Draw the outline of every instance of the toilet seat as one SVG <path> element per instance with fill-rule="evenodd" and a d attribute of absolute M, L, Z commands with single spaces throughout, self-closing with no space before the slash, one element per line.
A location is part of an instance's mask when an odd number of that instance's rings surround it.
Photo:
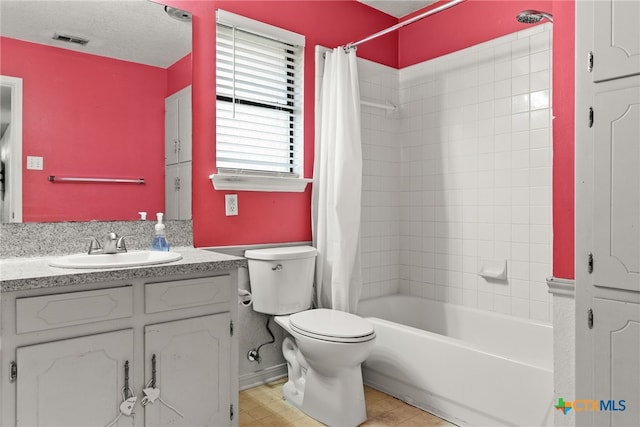
<path fill-rule="evenodd" d="M 289 322 L 291 329 L 302 335 L 319 340 L 346 343 L 355 343 L 368 341 L 375 338 L 375 332 L 372 325 L 364 319 L 356 315 L 341 311 L 326 309 L 315 309 L 301 312 L 290 315 Z"/>

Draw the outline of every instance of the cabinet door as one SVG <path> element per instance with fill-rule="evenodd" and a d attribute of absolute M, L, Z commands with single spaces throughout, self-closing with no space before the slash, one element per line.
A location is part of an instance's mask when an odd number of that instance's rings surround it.
<path fill-rule="evenodd" d="M 638 31 L 638 22 L 640 22 L 640 0 L 600 0 L 594 2 L 594 14 L 597 20 L 593 28 L 594 32 L 594 81 L 600 81 L 637 74 L 640 74 L 640 37 Z"/>
<path fill-rule="evenodd" d="M 165 169 L 165 218 L 169 220 L 186 220 L 191 219 L 192 214 L 191 179 L 192 171 L 191 162 L 185 162 L 172 165 L 167 165 Z"/>
<path fill-rule="evenodd" d="M 608 411 L 593 411 L 593 426 L 636 426 L 640 417 L 640 360 L 640 304 L 594 298 L 593 302 L 594 318 L 593 336 L 594 372 L 593 390 L 590 396 L 594 399 L 615 402 L 615 409 Z M 621 405 L 620 400 L 625 400 Z"/>
<path fill-rule="evenodd" d="M 28 426 L 103 427 L 115 420 L 119 412 L 124 384 L 124 365 L 126 360 L 133 361 L 133 333 L 131 329 L 17 348 L 18 377 L 17 382 L 17 415 L 16 426 Z M 122 416 L 115 426 L 133 426 L 133 418 Z M 133 370 L 129 374 L 133 379 Z"/>
<path fill-rule="evenodd" d="M 192 179 L 192 162 L 183 162 L 185 163 L 180 163 L 178 173 L 179 182 L 178 203 L 178 219 L 183 220 L 189 220 L 192 216 L 192 185 L 191 187 Z"/>
<path fill-rule="evenodd" d="M 171 97 L 165 100 L 165 165 L 174 164 L 178 162 L 179 146 L 179 99 Z"/>
<path fill-rule="evenodd" d="M 155 354 L 156 366 L 156 386 L 160 392 L 160 397 L 165 403 L 159 400 L 145 406 L 145 422 L 148 427 L 165 425 L 180 426 L 219 426 L 230 425 L 230 313 L 223 313 L 215 315 L 206 316 L 147 326 L 145 328 L 145 369 L 147 381 L 152 378 L 152 359 Z"/>
<path fill-rule="evenodd" d="M 179 162 L 186 162 L 192 160 L 192 117 L 191 94 L 191 87 L 184 88 L 178 100 L 178 129 L 179 151 Z"/>
<path fill-rule="evenodd" d="M 168 220 L 175 220 L 179 219 L 179 207 L 180 191 L 179 164 L 174 164 L 165 166 L 165 214 L 164 218 Z"/>
<path fill-rule="evenodd" d="M 192 117 L 191 94 L 191 87 L 187 87 L 165 99 L 165 164 L 172 164 L 182 162 L 191 161 L 192 157 Z"/>
<path fill-rule="evenodd" d="M 594 262 L 593 279 L 596 286 L 640 291 L 640 167 L 640 86 L 595 94 L 594 111 L 594 158 L 594 211 L 593 215 L 594 251 Z"/>

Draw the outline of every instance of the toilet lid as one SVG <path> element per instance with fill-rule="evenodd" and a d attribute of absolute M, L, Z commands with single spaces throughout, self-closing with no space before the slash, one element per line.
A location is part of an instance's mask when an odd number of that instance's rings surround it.
<path fill-rule="evenodd" d="M 359 342 L 371 340 L 375 335 L 374 329 L 371 323 L 361 317 L 342 311 L 326 309 L 314 309 L 292 314 L 289 319 L 291 328 L 303 335 L 322 340 L 341 342 Z"/>

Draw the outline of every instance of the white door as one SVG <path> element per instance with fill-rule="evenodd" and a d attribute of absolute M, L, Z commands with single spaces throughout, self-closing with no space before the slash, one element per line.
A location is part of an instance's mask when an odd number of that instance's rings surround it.
<path fill-rule="evenodd" d="M 640 421 L 640 356 L 640 304 L 593 298 L 593 311 L 597 314 L 592 331 L 594 343 L 593 349 L 595 365 L 593 373 L 593 388 L 590 395 L 595 399 L 607 401 L 609 410 L 594 411 L 589 414 L 593 416 L 592 425 L 597 426 L 637 426 Z"/>
<path fill-rule="evenodd" d="M 576 354 L 575 399 L 596 403 L 575 407 L 575 424 L 581 426 L 637 426 L 640 418 L 640 39 L 637 26 L 640 16 L 640 0 L 585 0 L 576 2 L 576 243 Z M 589 52 L 594 52 L 593 71 L 589 71 L 587 61 Z"/>
<path fill-rule="evenodd" d="M 3 115 L 7 114 L 10 123 L 0 141 L 0 159 L 3 163 L 4 183 L 0 212 L 0 222 L 22 222 L 22 123 L 23 87 L 21 78 L 0 75 L 0 91 L 2 98 L 3 109 L 9 108 L 10 112 L 3 111 Z"/>
<path fill-rule="evenodd" d="M 594 41 L 594 54 L 593 75 L 594 81 L 600 81 L 637 74 L 640 74 L 640 37 L 638 27 L 640 20 L 640 0 L 598 0 L 593 3 L 596 22 L 593 27 Z"/>
<path fill-rule="evenodd" d="M 131 329 L 17 348 L 18 377 L 17 382 L 17 426 L 27 426 L 104 427 L 116 419 L 122 402 L 126 361 L 133 361 L 133 333 Z M 133 426 L 133 418 L 122 416 L 115 426 Z M 131 362 L 129 368 L 129 377 L 133 378 Z"/>
<path fill-rule="evenodd" d="M 593 281 L 596 286 L 632 290 L 640 293 L 640 86 L 616 90 L 609 90 L 596 94 L 594 100 L 594 206 L 593 223 L 594 243 L 593 253 L 594 259 Z"/>
<path fill-rule="evenodd" d="M 152 380 L 153 362 L 155 355 L 156 377 L 156 386 L 159 391 L 159 399 L 145 406 L 145 422 L 147 426 L 220 426 L 231 425 L 230 412 L 230 344 L 230 313 L 219 314 L 145 326 L 145 375 L 147 383 Z"/>

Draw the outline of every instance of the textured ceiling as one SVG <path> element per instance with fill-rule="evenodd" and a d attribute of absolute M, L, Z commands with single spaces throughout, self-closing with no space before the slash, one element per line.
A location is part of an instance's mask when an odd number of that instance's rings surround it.
<path fill-rule="evenodd" d="M 83 0 L 0 0 L 0 35 L 41 44 L 166 68 L 191 51 L 191 24 L 171 18 L 164 11 L 163 5 L 147 0 Z M 52 39 L 54 33 L 77 36 L 91 40 L 87 45 L 81 46 Z"/>
<path fill-rule="evenodd" d="M 363 3 L 379 10 L 395 17 L 400 18 L 410 13 L 425 7 L 435 2 L 437 0 L 425 0 L 421 1 L 405 0 L 357 0 Z"/>
<path fill-rule="evenodd" d="M 148 0 L 0 0 L 0 35 L 21 40 L 166 68 L 191 51 L 191 24 L 170 18 L 164 11 L 164 5 Z M 433 3 L 433 0 L 414 1 L 410 0 L 358 0 L 365 4 L 399 18 Z M 87 45 L 81 46 L 51 39 L 55 33 L 82 37 L 90 40 Z"/>

